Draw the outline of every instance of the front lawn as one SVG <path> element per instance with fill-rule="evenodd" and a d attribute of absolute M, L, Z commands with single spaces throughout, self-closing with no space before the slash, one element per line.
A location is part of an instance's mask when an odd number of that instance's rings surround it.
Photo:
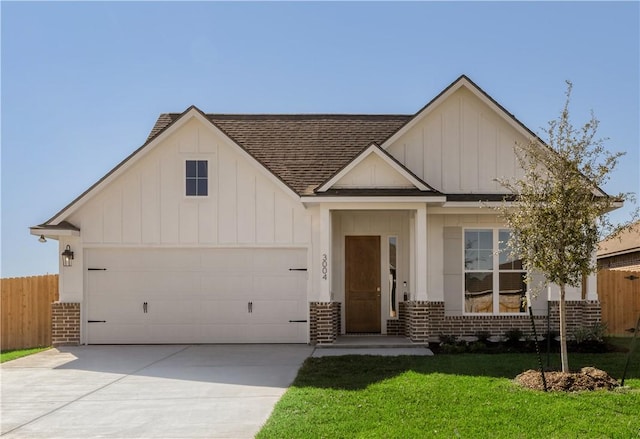
<path fill-rule="evenodd" d="M 538 363 L 534 354 L 462 354 L 427 357 L 391 357 L 357 356 L 310 358 L 305 362 L 293 384 L 276 406 L 272 415 L 257 437 L 262 438 L 560 438 L 623 438 L 640 437 L 640 362 L 635 358 L 626 380 L 626 388 L 611 392 L 545 393 L 520 388 L 512 381 L 515 376 L 526 369 L 535 368 Z M 620 380 L 627 354 L 617 352 L 604 354 L 571 354 L 569 359 L 572 369 L 593 365 L 605 371 Z M 559 365 L 559 357 L 554 353 L 551 365 Z"/>
<path fill-rule="evenodd" d="M 13 360 L 40 352 L 51 348 L 47 347 L 38 347 L 36 348 L 22 349 L 16 350 L 12 350 L 4 351 L 0 352 L 0 363 L 4 363 L 4 362 Z"/>

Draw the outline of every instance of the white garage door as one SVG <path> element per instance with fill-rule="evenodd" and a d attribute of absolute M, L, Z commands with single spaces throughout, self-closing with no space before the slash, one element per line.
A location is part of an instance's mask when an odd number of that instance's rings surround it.
<path fill-rule="evenodd" d="M 88 344 L 159 343 L 303 343 L 307 341 L 308 328 L 307 324 L 306 271 L 306 249 L 91 249 L 86 251 L 87 307 Z"/>

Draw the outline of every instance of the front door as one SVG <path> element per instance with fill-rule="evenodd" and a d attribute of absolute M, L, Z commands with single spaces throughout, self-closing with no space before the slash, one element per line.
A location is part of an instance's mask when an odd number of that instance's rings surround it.
<path fill-rule="evenodd" d="M 380 236 L 345 236 L 345 286 L 346 308 L 346 333 L 381 333 L 381 309 Z"/>

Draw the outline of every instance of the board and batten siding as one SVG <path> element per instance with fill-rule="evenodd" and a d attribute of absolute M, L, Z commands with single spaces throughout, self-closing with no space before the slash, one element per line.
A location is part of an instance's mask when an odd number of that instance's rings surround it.
<path fill-rule="evenodd" d="M 514 148 L 515 142 L 527 142 L 528 140 L 498 114 L 467 89 L 463 87 L 454 93 L 445 101 L 425 115 L 423 119 L 401 136 L 388 147 L 388 152 L 420 178 L 436 189 L 446 193 L 496 193 L 507 192 L 495 181 L 495 177 L 510 177 L 523 175 L 517 164 Z"/>
<path fill-rule="evenodd" d="M 414 185 L 392 168 L 381 158 L 375 154 L 371 154 L 360 163 L 346 175 L 337 181 L 332 187 L 335 188 L 413 188 Z"/>
<path fill-rule="evenodd" d="M 84 245 L 102 244 L 117 245 L 266 245 L 287 246 L 309 245 L 312 220 L 302 205 L 272 180 L 221 134 L 193 118 L 157 145 L 72 215 L 70 221 L 81 228 Z M 209 195 L 205 197 L 185 197 L 185 160 L 208 160 Z"/>

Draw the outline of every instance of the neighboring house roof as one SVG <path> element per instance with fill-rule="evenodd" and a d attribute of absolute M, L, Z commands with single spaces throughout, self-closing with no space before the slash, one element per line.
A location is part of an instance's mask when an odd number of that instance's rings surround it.
<path fill-rule="evenodd" d="M 629 253 L 640 252 L 640 220 L 617 236 L 610 237 L 600 242 L 598 246 L 597 257 L 599 259 L 616 256 Z"/>

